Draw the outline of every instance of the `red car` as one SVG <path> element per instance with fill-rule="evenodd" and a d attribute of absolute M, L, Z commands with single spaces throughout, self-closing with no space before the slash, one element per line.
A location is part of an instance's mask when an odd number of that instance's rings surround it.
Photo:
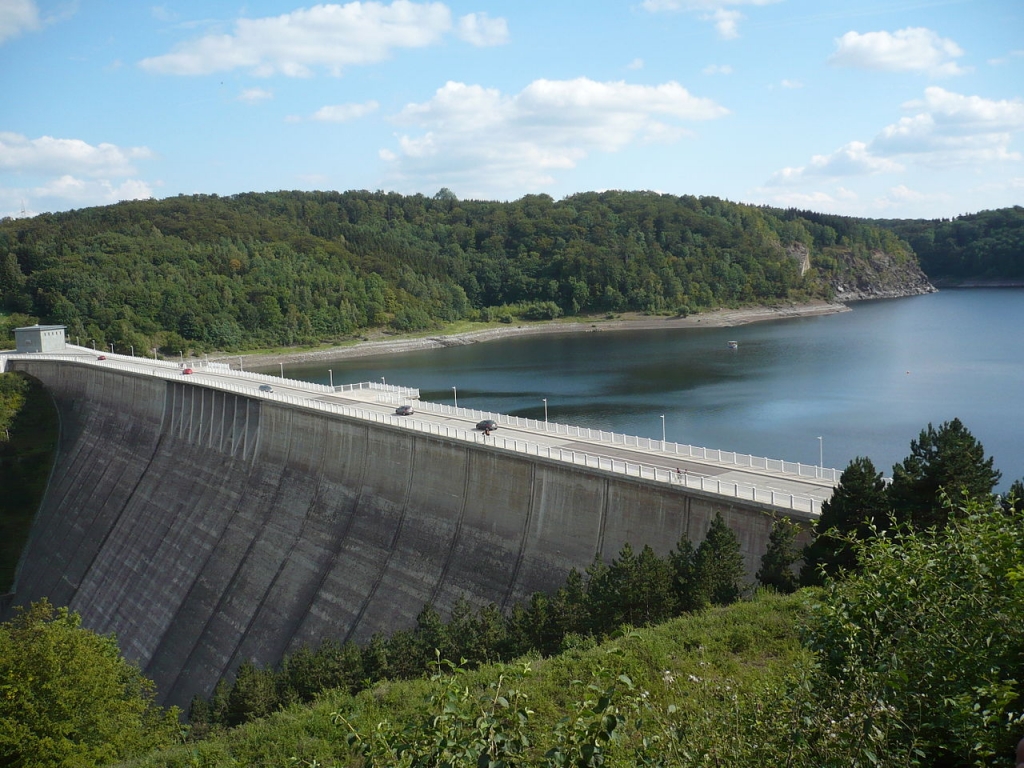
<path fill-rule="evenodd" d="M 192 368 L 184 368 L 182 372 L 184 376 L 185 375 L 191 374 L 194 372 Z"/>
<path fill-rule="evenodd" d="M 102 361 L 107 359 L 108 358 L 104 355 L 99 355 L 96 359 Z"/>

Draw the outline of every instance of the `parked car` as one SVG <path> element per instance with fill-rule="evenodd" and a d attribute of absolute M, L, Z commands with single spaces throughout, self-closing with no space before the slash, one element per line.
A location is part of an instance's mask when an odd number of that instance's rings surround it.
<path fill-rule="evenodd" d="M 194 372 L 192 368 L 184 368 L 182 372 L 184 376 L 185 375 L 193 374 L 193 372 Z"/>
<path fill-rule="evenodd" d="M 268 384 L 263 384 L 259 386 L 259 392 L 270 393 L 274 391 L 272 386 Z"/>
<path fill-rule="evenodd" d="M 395 412 L 396 415 L 406 416 L 414 414 L 414 409 L 412 405 L 402 405 L 397 408 Z"/>
<path fill-rule="evenodd" d="M 493 420 L 489 419 L 485 419 L 477 423 L 476 429 L 481 430 L 487 432 L 493 431 L 498 429 L 498 424 Z"/>

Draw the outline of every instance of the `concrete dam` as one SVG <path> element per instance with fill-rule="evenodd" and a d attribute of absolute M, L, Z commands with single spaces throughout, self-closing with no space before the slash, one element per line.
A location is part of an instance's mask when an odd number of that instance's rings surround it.
<path fill-rule="evenodd" d="M 227 391 L 176 371 L 114 369 L 89 360 L 49 360 L 26 355 L 8 360 L 8 367 L 37 377 L 52 395 L 60 415 L 61 435 L 51 479 L 20 563 L 13 602 L 24 605 L 44 597 L 80 613 L 87 628 L 116 635 L 123 653 L 156 682 L 162 703 L 186 705 L 195 693 L 208 695 L 217 681 L 247 659 L 273 665 L 286 654 L 329 637 L 365 642 L 373 635 L 409 626 L 428 602 L 445 616 L 460 596 L 477 606 L 493 603 L 506 610 L 535 591 L 551 591 L 562 585 L 570 568 L 585 568 L 597 556 L 611 561 L 628 541 L 636 550 L 648 543 L 663 557 L 685 536 L 698 545 L 718 510 L 738 536 L 749 575 L 758 570 L 777 506 L 503 449 L 499 447 L 318 410 L 261 396 L 253 383 Z M 807 523 L 814 514 L 786 511 L 793 519 Z"/>

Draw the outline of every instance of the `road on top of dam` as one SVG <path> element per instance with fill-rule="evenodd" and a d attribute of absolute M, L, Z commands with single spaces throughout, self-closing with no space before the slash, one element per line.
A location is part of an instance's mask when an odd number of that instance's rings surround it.
<path fill-rule="evenodd" d="M 678 453 L 679 445 L 646 438 L 614 436 L 625 441 L 610 441 L 611 433 L 601 433 L 603 439 L 586 436 L 596 431 L 418 401 L 418 390 L 373 383 L 330 386 L 233 369 L 223 364 L 208 365 L 201 361 L 173 363 L 135 356 L 99 353 L 95 350 L 69 345 L 63 354 L 25 353 L 32 358 L 55 358 L 158 376 L 197 385 L 228 386 L 235 391 L 251 389 L 251 396 L 273 401 L 286 397 L 301 405 L 302 401 L 352 406 L 381 417 L 394 416 L 398 405 L 412 405 L 413 415 L 392 418 L 386 423 L 412 428 L 430 424 L 471 433 L 478 442 L 502 449 L 511 440 L 538 447 L 550 455 L 576 452 L 612 462 L 638 464 L 656 471 L 655 476 L 705 490 L 724 489 L 756 488 L 754 499 L 768 493 L 776 507 L 802 510 L 816 516 L 838 482 L 839 471 L 831 468 L 814 467 L 776 460 L 755 459 L 712 449 L 689 449 L 686 455 Z M 474 429 L 479 420 L 493 418 L 500 426 L 488 436 Z M 764 466 L 743 466 L 741 458 Z M 737 490 L 721 490 L 722 495 L 739 495 Z M 22 356 L 8 351 L 10 357 Z"/>

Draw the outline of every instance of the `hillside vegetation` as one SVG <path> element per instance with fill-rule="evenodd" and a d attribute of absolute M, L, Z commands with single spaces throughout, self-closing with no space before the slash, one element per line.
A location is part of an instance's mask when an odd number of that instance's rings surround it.
<path fill-rule="evenodd" d="M 433 197 L 363 192 L 283 192 L 148 200 L 0 222 L 0 310 L 67 326 L 70 339 L 140 353 L 158 347 L 175 356 L 181 350 L 231 350 L 340 341 L 377 326 L 401 332 L 430 329 L 458 320 L 512 321 L 628 311 L 683 315 L 711 308 L 831 298 L 839 288 L 872 295 L 903 295 L 929 289 L 910 247 L 889 230 L 851 219 L 822 222 L 802 214 L 729 203 L 718 198 L 618 192 L 577 194 L 557 202 L 542 194 L 507 203 L 460 200 L 444 189 Z"/>

